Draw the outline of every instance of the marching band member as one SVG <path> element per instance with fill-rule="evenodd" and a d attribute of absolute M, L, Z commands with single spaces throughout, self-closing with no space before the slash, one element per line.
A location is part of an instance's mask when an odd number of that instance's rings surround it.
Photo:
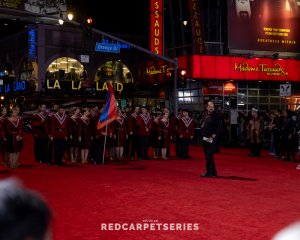
<path fill-rule="evenodd" d="M 46 163 L 47 161 L 48 142 L 48 138 L 46 122 L 47 115 L 46 110 L 46 105 L 42 103 L 39 107 L 37 112 L 32 115 L 31 125 L 32 127 L 32 132 L 34 139 L 34 152 L 35 160 L 38 162 L 42 163 Z"/>
<path fill-rule="evenodd" d="M 63 163 L 63 158 L 65 146 L 66 142 L 68 138 L 68 127 L 69 121 L 68 117 L 65 113 L 65 110 L 61 107 L 60 107 L 57 113 L 56 113 L 52 116 L 51 123 L 51 127 L 50 138 L 52 142 L 53 140 L 54 154 L 54 163 L 57 165 L 62 165 Z"/>
<path fill-rule="evenodd" d="M 19 165 L 19 156 L 21 151 L 23 147 L 23 121 L 21 117 L 19 116 L 20 110 L 18 106 L 17 106 L 12 109 L 12 113 L 10 117 L 8 117 L 6 122 L 7 138 L 7 150 L 9 154 L 9 167 L 13 168 L 17 168 Z"/>

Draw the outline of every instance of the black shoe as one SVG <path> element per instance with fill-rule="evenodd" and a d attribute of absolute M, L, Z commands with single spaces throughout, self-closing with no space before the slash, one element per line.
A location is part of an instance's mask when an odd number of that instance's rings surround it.
<path fill-rule="evenodd" d="M 201 177 L 214 177 L 211 175 L 209 175 L 205 173 L 201 173 L 200 176 Z"/>
<path fill-rule="evenodd" d="M 210 175 L 205 173 L 201 173 L 200 176 L 201 177 L 217 177 L 216 173 L 215 175 Z"/>

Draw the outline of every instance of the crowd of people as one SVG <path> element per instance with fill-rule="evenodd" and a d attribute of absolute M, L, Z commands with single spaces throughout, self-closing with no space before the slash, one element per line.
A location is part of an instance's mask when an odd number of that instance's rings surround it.
<path fill-rule="evenodd" d="M 278 109 L 273 111 L 269 111 L 260 114 L 254 107 L 249 114 L 242 112 L 239 113 L 238 122 L 239 123 L 238 136 L 246 134 L 250 148 L 249 156 L 260 156 L 261 150 L 263 147 L 268 149 L 270 154 L 276 158 L 285 161 L 298 162 L 298 157 L 300 149 L 300 117 L 298 112 L 285 109 L 284 110 Z M 299 164 L 296 169 L 300 168 Z"/>
<path fill-rule="evenodd" d="M 195 114 L 185 109 L 179 109 L 177 117 L 166 108 L 149 110 L 147 106 L 136 106 L 133 110 L 128 107 L 123 109 L 117 108 L 117 118 L 104 128 L 98 129 L 97 125 L 103 109 L 98 106 L 87 108 L 74 107 L 69 110 L 57 104 L 48 109 L 45 104 L 40 104 L 35 112 L 30 115 L 30 122 L 34 144 L 34 157 L 37 162 L 49 164 L 61 165 L 66 161 L 85 163 L 102 164 L 107 160 L 125 161 L 132 159 L 146 160 L 150 158 L 159 158 L 166 159 L 170 157 L 170 143 L 175 142 L 176 158 L 183 159 L 190 159 L 189 146 L 195 140 L 196 129 L 200 129 L 201 140 L 202 144 L 207 146 L 207 141 L 203 141 L 203 123 L 207 115 L 208 109 L 201 114 Z M 262 147 L 268 147 L 272 155 L 279 159 L 297 162 L 298 154 L 300 147 L 299 141 L 300 135 L 300 119 L 296 112 L 288 110 L 278 110 L 261 113 L 254 108 L 249 112 L 239 111 L 237 117 L 236 135 L 237 141 L 245 146 L 249 146 L 249 156 L 260 157 Z M 23 146 L 23 138 L 24 124 L 23 119 L 20 115 L 20 110 L 17 105 L 8 113 L 7 108 L 2 108 L 0 119 L 1 152 L 4 166 L 14 168 L 19 166 L 19 156 Z M 218 115 L 218 125 L 214 137 L 214 152 L 218 152 L 220 143 L 223 137 L 227 135 L 229 121 L 225 114 L 214 109 L 213 112 Z"/>
<path fill-rule="evenodd" d="M 140 160 L 146 160 L 150 158 L 158 158 L 167 159 L 170 155 L 170 144 L 172 141 L 176 142 L 176 158 L 189 159 L 189 145 L 194 136 L 195 122 L 189 115 L 189 111 L 185 109 L 180 109 L 177 117 L 171 115 L 169 109 L 165 108 L 161 110 L 149 111 L 148 106 L 137 106 L 132 111 L 128 106 L 123 109 L 117 108 L 117 116 L 115 120 L 108 124 L 108 126 L 100 129 L 97 127 L 102 111 L 98 106 L 87 108 L 74 107 L 70 109 L 66 109 L 62 106 L 54 104 L 49 110 L 45 104 L 41 104 L 35 112 L 31 114 L 30 121 L 34 143 L 34 157 L 37 162 L 52 165 L 61 165 L 66 161 L 85 163 L 102 164 L 107 160 L 125 161 L 136 158 Z M 4 166 L 14 168 L 19 166 L 19 156 L 23 146 L 23 128 L 24 122 L 21 116 L 19 107 L 14 107 L 8 117 L 6 108 L 2 108 L 1 123 L 1 127 L 2 157 Z M 151 146 L 154 151 L 148 151 Z M 151 156 L 147 156 L 152 152 Z"/>

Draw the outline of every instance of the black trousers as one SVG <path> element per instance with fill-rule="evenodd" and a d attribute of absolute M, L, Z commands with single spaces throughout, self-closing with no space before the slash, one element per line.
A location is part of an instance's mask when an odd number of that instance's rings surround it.
<path fill-rule="evenodd" d="M 184 138 L 180 138 L 180 144 L 179 157 L 182 159 L 188 159 L 189 157 L 189 151 L 190 139 Z"/>
<path fill-rule="evenodd" d="M 138 158 L 146 160 L 148 159 L 148 153 L 150 141 L 150 137 L 148 136 L 140 136 L 140 150 L 139 148 L 140 153 L 138 152 L 139 155 Z"/>
<path fill-rule="evenodd" d="M 63 163 L 63 158 L 64 152 L 66 141 L 67 140 L 61 139 L 55 139 L 53 140 L 54 152 L 54 161 L 56 165 L 62 165 Z"/>
<path fill-rule="evenodd" d="M 105 136 L 98 136 L 100 137 L 95 139 L 96 149 L 95 160 L 95 164 L 100 164 L 104 162 L 105 152 L 106 145 L 105 147 L 106 141 Z"/>
<path fill-rule="evenodd" d="M 48 139 L 46 138 L 35 138 L 34 141 L 34 147 L 35 159 L 37 162 L 41 162 L 46 163 L 48 159 L 47 152 L 48 154 Z"/>
<path fill-rule="evenodd" d="M 136 154 L 138 157 L 142 157 L 141 156 L 139 145 L 139 137 L 136 135 L 129 135 L 128 140 L 128 142 L 127 140 L 129 147 L 128 145 L 128 150 L 131 158 L 134 158 Z"/>
<path fill-rule="evenodd" d="M 209 176 L 217 176 L 217 172 L 214 160 L 215 144 L 215 142 L 211 143 L 204 141 L 203 144 L 204 151 L 206 159 L 206 175 Z"/>

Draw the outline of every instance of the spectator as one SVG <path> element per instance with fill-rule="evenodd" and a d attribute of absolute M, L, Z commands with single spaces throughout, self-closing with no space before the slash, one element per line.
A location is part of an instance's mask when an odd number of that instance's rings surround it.
<path fill-rule="evenodd" d="M 52 240 L 50 225 L 52 218 L 52 214 L 46 202 L 36 193 L 21 186 L 18 181 L 12 179 L 0 180 L 0 240 Z"/>

